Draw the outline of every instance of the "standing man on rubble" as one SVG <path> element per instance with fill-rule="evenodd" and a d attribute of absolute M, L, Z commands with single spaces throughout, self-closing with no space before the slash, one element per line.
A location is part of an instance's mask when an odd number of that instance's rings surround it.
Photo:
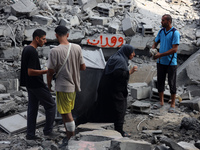
<path fill-rule="evenodd" d="M 180 39 L 180 35 L 178 31 L 172 26 L 172 17 L 168 14 L 166 14 L 162 16 L 162 18 L 161 23 L 163 28 L 159 31 L 154 43 L 152 46 L 152 49 L 155 49 L 160 42 L 160 48 L 156 55 L 153 55 L 154 59 L 157 59 L 157 86 L 159 94 L 160 102 L 159 104 L 154 104 L 153 108 L 157 109 L 158 108 L 162 107 L 164 104 L 164 91 L 165 86 L 166 74 L 168 74 L 168 81 L 170 89 L 171 97 L 171 105 L 168 111 L 172 113 L 175 112 L 175 107 L 176 87 L 176 82 L 177 62 L 177 52 Z"/>
<path fill-rule="evenodd" d="M 51 50 L 49 57 L 48 64 L 48 70 L 47 77 L 48 87 L 50 91 L 51 89 L 51 83 L 53 76 L 54 73 L 58 74 L 57 75 L 55 85 L 56 96 L 57 102 L 57 109 L 60 114 L 61 114 L 65 129 L 66 129 L 66 133 L 67 137 L 63 139 L 63 146 L 67 145 L 69 138 L 75 134 L 75 124 L 71 111 L 74 107 L 76 92 L 80 91 L 80 70 L 85 70 L 86 68 L 83 58 L 82 53 L 81 47 L 79 45 L 75 44 L 69 43 L 67 39 L 69 35 L 68 30 L 65 26 L 57 26 L 55 30 L 56 34 L 56 38 L 58 39 L 59 45 Z"/>
<path fill-rule="evenodd" d="M 23 49 L 21 61 L 21 65 L 20 84 L 22 86 L 26 86 L 28 93 L 28 101 L 27 122 L 27 132 L 26 139 L 29 140 L 34 140 L 41 139 L 41 138 L 35 135 L 36 126 L 36 122 L 39 104 L 43 105 L 43 106 L 45 110 L 46 119 L 46 123 L 43 130 L 45 136 L 51 137 L 53 138 L 59 135 L 53 132 L 52 133 L 56 109 L 56 104 L 43 80 L 43 76 L 42 75 L 47 73 L 48 70 L 41 70 L 41 68 L 37 50 L 36 49 L 38 46 L 41 47 L 46 43 L 46 32 L 40 29 L 36 29 L 33 33 L 33 41 L 27 46 Z"/>

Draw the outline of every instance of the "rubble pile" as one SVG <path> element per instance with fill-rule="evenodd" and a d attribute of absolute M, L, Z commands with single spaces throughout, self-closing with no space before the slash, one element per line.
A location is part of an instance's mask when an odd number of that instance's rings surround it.
<path fill-rule="evenodd" d="M 0 4 L 0 108 L 0 149 L 10 149 L 14 150 L 21 149 L 59 149 L 58 146 L 65 136 L 64 129 L 56 119 L 55 126 L 55 131 L 60 133 L 59 138 L 51 140 L 43 138 L 41 142 L 25 140 L 25 129 L 22 122 L 20 127 L 15 130 L 6 128 L 7 124 L 2 123 L 1 120 L 16 115 L 22 118 L 26 121 L 26 114 L 28 98 L 26 89 L 19 86 L 19 78 L 21 53 L 24 46 L 30 43 L 32 39 L 32 34 L 35 29 L 40 28 L 46 31 L 47 35 L 47 42 L 45 46 L 38 48 L 38 51 L 41 63 L 41 68 L 45 68 L 50 48 L 58 44 L 56 39 L 54 30 L 57 25 L 63 25 L 70 29 L 68 40 L 74 43 L 80 44 L 82 48 L 91 50 L 102 49 L 105 57 L 109 56 L 117 50 L 121 45 L 126 43 L 136 47 L 136 57 L 130 63 L 130 65 L 137 65 L 139 70 L 130 77 L 128 104 L 126 122 L 124 128 L 133 134 L 131 138 L 122 138 L 120 134 L 113 130 L 113 124 L 93 124 L 89 123 L 77 126 L 77 135 L 69 141 L 68 149 L 98 149 L 96 150 L 108 149 L 113 150 L 118 149 L 122 150 L 129 149 L 137 149 L 154 150 L 169 149 L 175 150 L 184 149 L 193 150 L 200 149 L 200 132 L 199 128 L 200 100 L 200 78 L 199 74 L 200 62 L 200 8 L 200 0 L 47 0 L 1 0 Z M 161 16 L 165 14 L 170 14 L 173 19 L 173 26 L 181 33 L 181 39 L 178 51 L 178 59 L 177 82 L 178 88 L 176 100 L 176 114 L 171 116 L 166 112 L 167 106 L 160 110 L 151 110 L 151 104 L 158 101 L 158 94 L 156 88 L 156 62 L 149 57 L 149 50 L 153 43 L 155 37 L 160 29 Z M 166 90 L 164 94 L 165 103 L 170 100 L 169 88 L 166 83 Z M 43 122 L 39 122 L 37 134 L 43 137 L 42 130 L 42 126 Z M 39 118 L 42 117 L 43 109 L 41 106 Z"/>

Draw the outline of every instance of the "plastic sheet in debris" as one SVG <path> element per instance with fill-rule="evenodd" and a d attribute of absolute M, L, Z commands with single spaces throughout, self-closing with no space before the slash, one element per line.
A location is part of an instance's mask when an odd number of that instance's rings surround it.
<path fill-rule="evenodd" d="M 105 64 L 105 60 L 101 49 L 97 50 L 84 50 L 83 48 L 82 52 L 86 66 L 87 67 L 99 69 L 104 69 L 106 62 Z"/>

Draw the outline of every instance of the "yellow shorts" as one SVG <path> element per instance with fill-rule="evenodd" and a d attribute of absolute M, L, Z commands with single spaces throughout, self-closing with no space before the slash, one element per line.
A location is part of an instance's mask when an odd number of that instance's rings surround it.
<path fill-rule="evenodd" d="M 73 110 L 75 102 L 76 92 L 69 93 L 61 92 L 56 92 L 57 107 L 57 111 L 61 114 L 66 114 L 71 112 L 71 110 Z"/>

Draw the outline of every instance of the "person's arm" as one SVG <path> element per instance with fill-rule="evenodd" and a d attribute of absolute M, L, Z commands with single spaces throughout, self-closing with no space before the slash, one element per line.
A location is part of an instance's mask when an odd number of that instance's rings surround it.
<path fill-rule="evenodd" d="M 80 66 L 80 70 L 85 70 L 86 68 L 85 62 L 84 64 L 81 64 Z"/>
<path fill-rule="evenodd" d="M 173 46 L 170 50 L 169 50 L 163 53 L 159 53 L 159 52 L 154 56 L 154 60 L 155 59 L 165 56 L 170 55 L 177 52 L 178 48 L 178 44 L 174 45 Z"/>
<path fill-rule="evenodd" d="M 129 75 L 130 75 L 136 71 L 137 71 L 138 66 L 137 68 L 137 66 L 133 66 L 129 71 Z"/>
<path fill-rule="evenodd" d="M 156 43 L 155 41 L 153 45 L 152 44 L 152 49 L 156 49 L 158 45 L 157 41 Z"/>
<path fill-rule="evenodd" d="M 51 92 L 52 90 L 51 89 L 52 85 L 51 82 L 53 77 L 54 71 L 53 69 L 48 69 L 47 76 L 47 82 L 48 88 Z"/>
<path fill-rule="evenodd" d="M 37 70 L 29 68 L 28 69 L 28 75 L 31 76 L 38 76 L 44 74 L 46 74 L 48 70 Z"/>

